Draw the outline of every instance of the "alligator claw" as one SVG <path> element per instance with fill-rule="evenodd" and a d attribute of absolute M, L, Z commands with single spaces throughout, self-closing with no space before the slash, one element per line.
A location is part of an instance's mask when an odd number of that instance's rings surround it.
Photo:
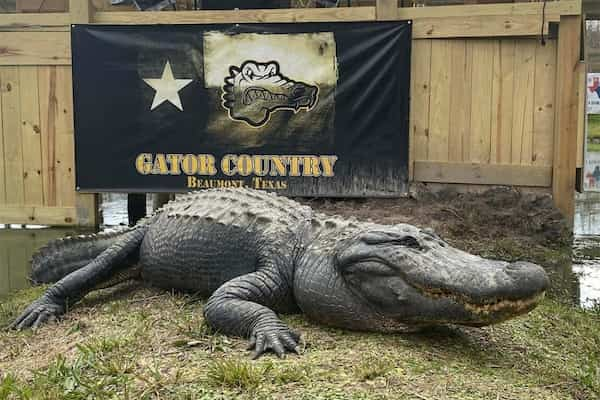
<path fill-rule="evenodd" d="M 248 348 L 248 350 L 255 349 L 252 355 L 252 359 L 257 359 L 268 351 L 272 351 L 280 358 L 285 358 L 286 352 L 293 352 L 297 354 L 299 353 L 299 349 L 298 342 L 301 336 L 285 327 L 275 327 L 273 328 L 268 328 L 258 329 L 252 334 Z"/>
<path fill-rule="evenodd" d="M 30 305 L 8 328 L 19 331 L 27 328 L 31 328 L 36 331 L 40 326 L 50 320 L 56 319 L 60 315 L 64 314 L 65 310 L 63 306 L 53 302 L 46 297 L 42 297 Z"/>

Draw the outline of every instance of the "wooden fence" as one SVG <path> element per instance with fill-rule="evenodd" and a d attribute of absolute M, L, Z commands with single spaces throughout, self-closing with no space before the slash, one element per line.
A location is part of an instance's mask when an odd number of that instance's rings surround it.
<path fill-rule="evenodd" d="M 60 224 L 95 224 L 95 201 L 93 196 L 77 196 L 74 190 L 73 141 L 69 30 L 72 23 L 135 24 L 315 22 L 393 20 L 412 19 L 413 25 L 410 169 L 414 181 L 468 184 L 500 184 L 546 188 L 552 191 L 557 205 L 567 216 L 572 216 L 578 148 L 581 98 L 579 55 L 582 5 L 580 0 L 565 0 L 547 3 L 543 14 L 543 3 L 528 3 L 398 8 L 396 0 L 376 0 L 376 6 L 341 8 L 163 12 L 94 12 L 88 1 L 72 0 L 69 13 L 45 14 L 0 14 L 0 81 L 2 104 L 3 161 L 0 165 L 0 221 Z M 539 36 L 551 32 L 550 24 L 558 25 L 558 35 L 550 35 L 542 46 Z"/>

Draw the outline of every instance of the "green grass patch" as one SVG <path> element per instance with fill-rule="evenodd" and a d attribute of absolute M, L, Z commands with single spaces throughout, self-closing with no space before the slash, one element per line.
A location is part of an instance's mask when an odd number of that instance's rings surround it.
<path fill-rule="evenodd" d="M 364 360 L 359 363 L 355 368 L 354 372 L 357 378 L 361 381 L 372 380 L 379 377 L 385 376 L 392 368 L 392 366 L 389 360 L 378 358 L 380 357 L 372 356 Z"/>
<path fill-rule="evenodd" d="M 272 366 L 269 364 L 265 367 L 258 366 L 248 361 L 236 360 L 217 360 L 209 364 L 207 374 L 208 382 L 213 385 L 220 386 L 247 391 L 252 391 L 256 390 L 268 371 Z"/>
<path fill-rule="evenodd" d="M 94 295 L 58 325 L 50 325 L 33 334 L 29 332 L 0 332 L 0 399 L 280 399 L 387 399 L 444 398 L 461 400 L 491 398 L 560 400 L 569 399 L 592 399 L 600 397 L 600 312 L 582 310 L 548 299 L 531 314 L 499 325 L 482 329 L 438 327 L 417 334 L 401 335 L 359 333 L 317 326 L 301 315 L 285 317 L 285 322 L 303 334 L 304 348 L 301 355 L 280 360 L 271 355 L 251 362 L 245 340 L 219 335 L 206 328 L 202 319 L 202 303 L 186 305 L 190 298 L 168 294 L 160 297 L 160 290 L 132 288 L 128 299 L 116 298 L 109 293 Z M 29 290 L 13 295 L 10 302 L 22 304 L 33 295 Z M 111 313 L 101 311 L 107 306 L 118 311 Z"/>
<path fill-rule="evenodd" d="M 5 328 L 12 323 L 15 318 L 17 318 L 24 309 L 41 295 L 44 291 L 46 287 L 35 287 L 33 288 L 25 289 L 18 292 L 18 295 L 5 296 L 4 298 L 0 298 L 0 330 Z"/>

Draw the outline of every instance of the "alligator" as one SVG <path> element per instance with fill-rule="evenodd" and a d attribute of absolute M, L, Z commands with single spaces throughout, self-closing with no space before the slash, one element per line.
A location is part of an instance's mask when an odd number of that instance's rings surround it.
<path fill-rule="evenodd" d="M 228 110 L 230 119 L 243 121 L 256 128 L 263 126 L 268 122 L 272 113 L 278 110 L 291 110 L 297 113 L 301 109 L 311 110 L 318 101 L 318 87 L 301 82 L 295 81 L 281 74 L 279 64 L 275 61 L 264 63 L 253 61 L 246 61 L 240 67 L 230 66 L 230 74 L 225 80 L 222 89 L 223 107 Z"/>
<path fill-rule="evenodd" d="M 549 282 L 543 268 L 531 263 L 494 261 L 467 253 L 451 246 L 432 231 L 406 224 L 384 225 L 322 214 L 289 198 L 245 188 L 207 190 L 184 195 L 123 232 L 57 240 L 39 251 L 32 260 L 32 280 L 39 283 L 54 283 L 12 323 L 12 329 L 37 328 L 47 321 L 60 317 L 73 304 L 100 285 L 106 285 L 119 276 L 137 276 L 152 285 L 171 290 L 197 293 L 208 299 L 204 307 L 204 318 L 215 331 L 227 335 L 249 338 L 254 358 L 268 351 L 283 357 L 288 352 L 297 352 L 300 336 L 279 319 L 278 314 L 302 312 L 317 323 L 350 330 L 388 332 L 410 332 L 437 324 L 454 324 L 478 327 L 501 322 L 532 310 L 543 297 Z"/>

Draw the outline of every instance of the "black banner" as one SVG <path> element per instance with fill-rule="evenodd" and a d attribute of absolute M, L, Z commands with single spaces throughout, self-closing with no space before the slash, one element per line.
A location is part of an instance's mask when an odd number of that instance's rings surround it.
<path fill-rule="evenodd" d="M 280 191 L 285 194 L 307 196 L 374 196 L 397 195 L 406 192 L 407 186 L 411 24 L 406 22 L 370 23 L 110 26 L 76 25 L 72 31 L 77 186 L 80 191 L 180 192 L 198 189 L 241 186 Z"/>

